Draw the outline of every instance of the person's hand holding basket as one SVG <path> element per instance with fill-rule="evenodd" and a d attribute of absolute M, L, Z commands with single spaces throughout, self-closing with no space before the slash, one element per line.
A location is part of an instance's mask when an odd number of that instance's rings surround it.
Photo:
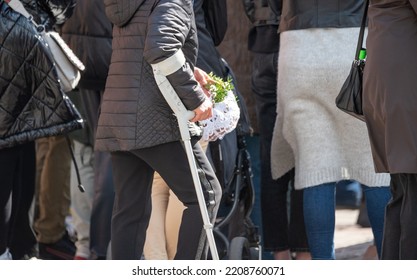
<path fill-rule="evenodd" d="M 210 118 L 200 121 L 199 122 L 203 129 L 203 134 L 202 139 L 206 141 L 215 141 L 224 137 L 228 133 L 235 129 L 240 117 L 240 109 L 237 103 L 236 97 L 233 92 L 234 86 L 231 79 L 224 80 L 212 73 L 212 72 L 208 74 L 196 67 L 194 74 L 197 80 L 205 91 L 206 95 L 210 98 L 213 104 L 213 112 Z"/>

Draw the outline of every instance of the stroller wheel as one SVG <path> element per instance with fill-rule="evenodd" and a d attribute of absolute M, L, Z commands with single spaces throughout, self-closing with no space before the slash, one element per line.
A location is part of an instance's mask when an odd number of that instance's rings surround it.
<path fill-rule="evenodd" d="M 259 246 L 257 247 L 250 247 L 251 256 L 251 260 L 261 260 L 261 252 Z"/>
<path fill-rule="evenodd" d="M 236 237 L 232 239 L 232 240 L 229 247 L 229 260 L 250 260 L 251 258 L 251 252 L 248 240 L 244 237 Z"/>

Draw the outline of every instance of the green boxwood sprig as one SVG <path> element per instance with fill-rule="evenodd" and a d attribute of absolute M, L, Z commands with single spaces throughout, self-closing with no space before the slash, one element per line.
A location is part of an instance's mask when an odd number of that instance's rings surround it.
<path fill-rule="evenodd" d="M 208 75 L 212 78 L 214 82 L 206 84 L 205 87 L 212 95 L 212 100 L 214 103 L 218 103 L 223 101 L 227 95 L 228 92 L 233 90 L 234 86 L 232 82 L 230 76 L 226 81 L 221 78 L 217 76 L 212 72 L 211 71 Z"/>

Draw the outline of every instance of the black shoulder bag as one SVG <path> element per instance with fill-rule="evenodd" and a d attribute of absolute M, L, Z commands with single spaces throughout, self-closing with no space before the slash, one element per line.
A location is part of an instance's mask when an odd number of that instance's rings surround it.
<path fill-rule="evenodd" d="M 352 64 L 350 72 L 339 93 L 335 101 L 337 107 L 344 112 L 360 120 L 364 121 L 364 117 L 362 107 L 362 101 L 363 73 L 365 65 L 366 50 L 363 46 L 364 33 L 366 24 L 368 6 L 369 4 L 369 0 L 366 0 L 357 46 L 355 57 L 355 59 Z"/>

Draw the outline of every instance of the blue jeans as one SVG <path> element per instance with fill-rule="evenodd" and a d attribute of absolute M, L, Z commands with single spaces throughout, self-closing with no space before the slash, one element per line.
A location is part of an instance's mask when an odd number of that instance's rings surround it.
<path fill-rule="evenodd" d="M 330 260 L 335 259 L 334 239 L 335 223 L 335 197 L 336 185 L 334 182 L 306 188 L 304 191 L 304 215 L 308 241 L 312 258 L 318 260 Z M 384 218 L 385 208 L 391 196 L 390 191 L 388 187 L 370 187 L 361 185 L 365 196 L 368 214 L 377 248 L 378 254 L 380 256 L 384 223 Z"/>

